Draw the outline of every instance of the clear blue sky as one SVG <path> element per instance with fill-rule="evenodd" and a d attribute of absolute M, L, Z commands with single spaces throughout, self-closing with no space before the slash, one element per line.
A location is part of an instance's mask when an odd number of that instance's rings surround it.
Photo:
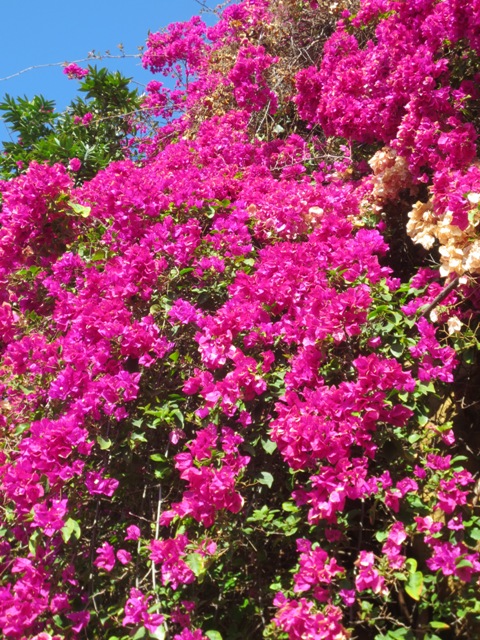
<path fill-rule="evenodd" d="M 2 2 L 0 38 L 0 98 L 6 94 L 32 97 L 38 93 L 56 101 L 58 109 L 63 109 L 74 96 L 78 82 L 66 78 L 60 66 L 47 66 L 31 70 L 9 79 L 5 78 L 33 66 L 75 61 L 87 57 L 89 51 L 119 53 L 117 45 L 122 43 L 126 54 L 138 53 L 137 47 L 144 45 L 149 31 L 155 32 L 170 23 L 187 20 L 200 13 L 201 7 L 196 0 L 85 0 L 78 2 L 70 0 L 23 0 L 19 2 Z M 117 69 L 144 85 L 154 76 L 142 69 L 139 59 L 126 58 L 121 60 L 97 61 L 97 65 Z M 0 120 L 0 140 L 6 137 L 5 125 Z M 209 0 L 209 6 L 216 6 L 216 1 Z M 203 19 L 208 22 L 213 21 L 203 14 Z"/>

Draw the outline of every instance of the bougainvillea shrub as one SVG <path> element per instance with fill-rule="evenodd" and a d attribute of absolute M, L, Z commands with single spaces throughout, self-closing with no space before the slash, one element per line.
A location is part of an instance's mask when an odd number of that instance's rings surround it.
<path fill-rule="evenodd" d="M 214 27 L 197 17 L 149 36 L 143 62 L 155 75 L 133 113 L 124 111 L 120 140 L 102 124 L 107 116 L 98 108 L 76 114 L 75 154 L 59 158 L 49 146 L 63 119 L 47 119 L 45 131 L 31 131 L 31 148 L 23 151 L 21 140 L 6 150 L 1 196 L 0 274 L 1 538 L 0 627 L 4 638 L 46 640 L 74 638 L 200 640 L 270 639 L 287 640 L 431 640 L 474 637 L 479 633 L 480 517 L 478 506 L 478 356 L 480 173 L 476 142 L 480 118 L 480 7 L 477 2 L 365 0 L 359 4 L 290 0 L 245 0 L 223 8 Z M 111 76 L 68 64 L 65 75 L 84 84 L 95 80 L 95 101 Z M 90 127 L 102 132 L 102 158 L 92 163 L 85 140 Z M 14 110 L 44 106 L 42 100 L 9 105 Z"/>

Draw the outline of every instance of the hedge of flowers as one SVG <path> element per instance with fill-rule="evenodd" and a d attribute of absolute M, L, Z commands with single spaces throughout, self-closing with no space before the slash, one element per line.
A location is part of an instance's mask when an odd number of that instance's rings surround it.
<path fill-rule="evenodd" d="M 82 177 L 88 153 L 64 164 L 34 161 L 0 184 L 0 394 L 2 441 L 0 452 L 0 628 L 4 638 L 46 640 L 78 638 L 200 640 L 255 638 L 303 640 L 474 638 L 480 631 L 480 514 L 478 504 L 478 328 L 480 255 L 480 169 L 476 135 L 480 122 L 480 5 L 478 0 L 364 0 L 360 3 L 287 0 L 243 0 L 222 10 L 214 27 L 196 17 L 149 36 L 142 63 L 159 77 L 172 76 L 177 84 L 150 82 L 141 109 L 155 115 L 155 127 L 124 135 L 124 159 Z M 64 72 L 84 83 L 90 71 L 70 64 Z M 95 126 L 96 113 L 89 114 L 78 126 Z"/>

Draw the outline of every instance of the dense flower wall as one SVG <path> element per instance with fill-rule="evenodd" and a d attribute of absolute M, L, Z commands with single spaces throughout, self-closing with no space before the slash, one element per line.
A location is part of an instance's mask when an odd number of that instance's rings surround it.
<path fill-rule="evenodd" d="M 476 140 L 480 117 L 480 5 L 449 0 L 365 0 L 359 4 L 288 0 L 243 0 L 224 9 L 213 28 L 197 17 L 149 36 L 142 64 L 156 74 L 143 99 L 143 107 L 157 117 L 154 129 L 125 137 L 124 157 L 85 179 L 79 173 L 86 157 L 64 164 L 32 161 L 17 177 L 1 182 L 0 289 L 0 487 L 0 628 L 4 638 L 46 640 L 69 638 L 158 638 L 181 640 L 256 638 L 301 640 L 466 638 L 479 633 L 480 523 L 477 482 L 479 443 L 477 423 L 480 179 Z M 64 72 L 81 81 L 89 72 L 71 64 Z M 78 126 L 93 126 L 96 114 L 89 114 Z M 176 87 L 161 82 L 163 75 L 175 77 Z"/>

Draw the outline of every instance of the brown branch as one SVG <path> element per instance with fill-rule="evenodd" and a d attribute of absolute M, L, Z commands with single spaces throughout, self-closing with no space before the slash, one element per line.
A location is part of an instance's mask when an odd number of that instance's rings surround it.
<path fill-rule="evenodd" d="M 428 317 L 433 309 L 435 309 L 447 296 L 458 284 L 460 276 L 456 276 L 434 299 L 428 306 L 419 308 L 420 313 L 419 317 Z"/>

